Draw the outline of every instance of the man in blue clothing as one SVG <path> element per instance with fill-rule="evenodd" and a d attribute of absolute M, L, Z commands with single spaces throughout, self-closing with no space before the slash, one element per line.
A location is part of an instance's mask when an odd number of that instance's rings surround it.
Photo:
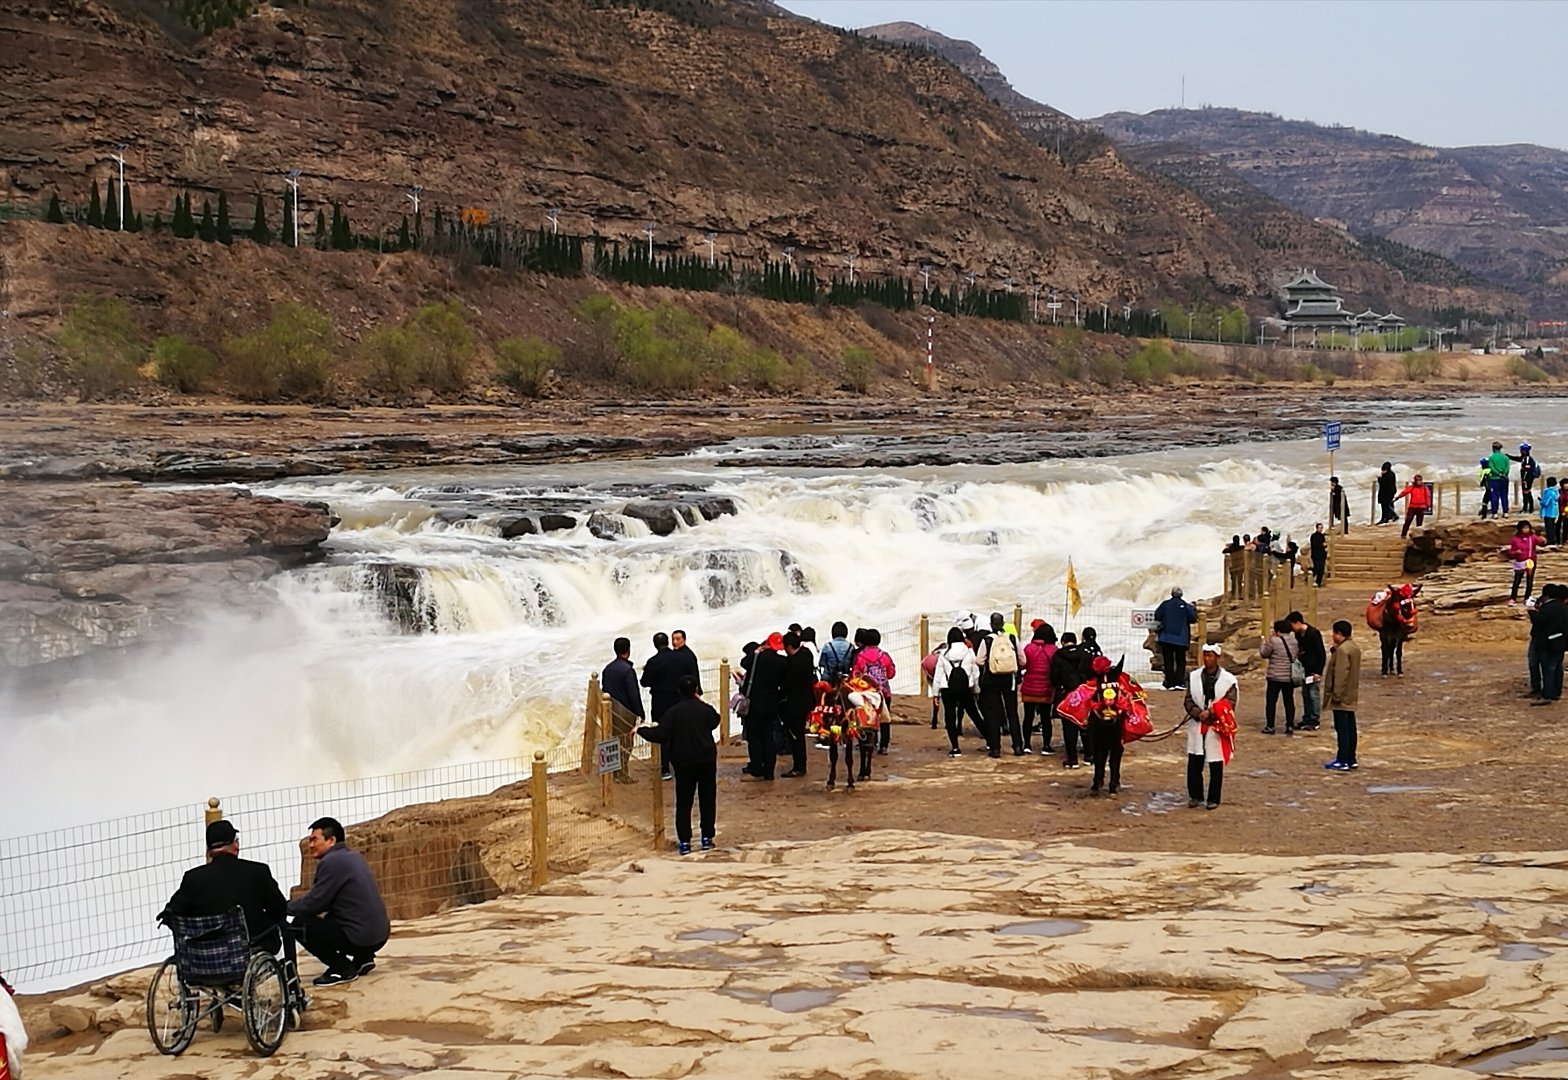
<path fill-rule="evenodd" d="M 818 665 L 819 674 L 822 680 L 836 686 L 840 677 L 850 675 L 853 648 L 847 624 L 841 621 L 836 621 L 831 628 L 832 639 L 821 647 Z"/>
<path fill-rule="evenodd" d="M 1158 625 L 1156 640 L 1160 647 L 1162 658 L 1162 685 L 1165 690 L 1185 690 L 1187 685 L 1186 663 L 1191 634 L 1190 627 L 1197 622 L 1198 614 L 1196 607 L 1183 599 L 1183 589 L 1173 586 L 1169 598 L 1156 607 L 1155 616 Z"/>
<path fill-rule="evenodd" d="M 612 731 L 622 744 L 621 767 L 616 774 L 616 782 L 630 783 L 630 762 L 634 730 L 645 717 L 636 670 L 630 659 L 631 643 L 629 638 L 617 637 L 612 645 L 616 656 L 602 671 L 600 682 L 602 691 L 626 710 L 630 719 L 617 711 L 612 711 Z"/>
<path fill-rule="evenodd" d="M 1510 457 L 1502 451 L 1502 443 L 1493 441 L 1491 454 L 1486 460 L 1488 472 L 1487 503 L 1492 517 L 1509 514 L 1509 481 L 1511 465 Z"/>

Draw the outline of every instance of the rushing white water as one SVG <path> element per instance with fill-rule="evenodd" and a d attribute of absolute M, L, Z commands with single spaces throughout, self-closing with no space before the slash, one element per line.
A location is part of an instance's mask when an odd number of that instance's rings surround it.
<path fill-rule="evenodd" d="M 1071 557 L 1087 604 L 1118 621 L 1133 606 L 1152 606 L 1176 583 L 1197 597 L 1220 590 L 1219 549 L 1230 535 L 1268 524 L 1304 538 L 1324 506 L 1325 454 L 1316 436 L 1290 442 L 1147 452 L 1118 458 L 892 470 L 767 470 L 765 454 L 741 444 L 674 459 L 535 468 L 427 471 L 288 481 L 258 488 L 284 498 L 326 499 L 344 521 L 329 541 L 330 561 L 274 579 L 250 611 L 205 612 L 181 641 L 147 651 L 114 683 L 63 684 L 49 701 L 6 705 L 8 781 L 0 798 L 0 830 L 11 835 L 223 794 L 517 754 L 576 738 L 584 681 L 608 659 L 611 638 L 627 633 L 640 662 L 654 630 L 684 627 L 709 673 L 744 642 L 798 620 L 826 633 L 833 620 L 881 628 L 914 685 L 913 622 L 931 611 L 936 635 L 957 610 L 1010 610 L 1014 602 L 1062 627 L 1063 581 Z M 1435 418 L 1391 405 L 1386 429 L 1349 431 L 1336 463 L 1362 510 L 1377 463 L 1391 458 L 1401 473 L 1468 477 L 1496 431 L 1513 448 L 1523 433 L 1550 469 L 1556 447 L 1568 446 L 1562 403 L 1468 401 Z M 697 485 L 734 499 L 740 512 L 657 537 L 633 520 L 619 539 L 598 539 L 587 528 L 508 540 L 497 535 L 494 513 L 448 525 L 422 497 L 447 484 L 477 492 L 582 493 L 583 486 Z M 406 567 L 407 605 L 433 622 L 433 632 L 407 634 L 387 615 L 386 566 Z"/>

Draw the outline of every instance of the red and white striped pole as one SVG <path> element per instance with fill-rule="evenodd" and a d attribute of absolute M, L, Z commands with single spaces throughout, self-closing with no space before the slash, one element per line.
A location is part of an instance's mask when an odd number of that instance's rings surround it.
<path fill-rule="evenodd" d="M 926 379 L 928 390 L 935 390 L 935 384 L 933 346 L 933 332 L 934 316 L 927 315 L 927 352 Z"/>

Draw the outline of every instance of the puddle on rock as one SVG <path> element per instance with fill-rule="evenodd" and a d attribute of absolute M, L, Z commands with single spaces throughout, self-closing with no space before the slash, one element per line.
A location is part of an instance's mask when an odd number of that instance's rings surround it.
<path fill-rule="evenodd" d="M 1043 1024 L 1047 1021 L 1042 1015 L 1028 1010 L 993 1007 L 952 1006 L 944 1005 L 924 1005 L 918 1007 L 923 1010 L 967 1017 L 983 1017 L 1019 1021 L 1035 1024 Z"/>
<path fill-rule="evenodd" d="M 840 991 L 821 989 L 797 989 L 775 992 L 769 995 L 768 1000 L 770 1006 L 779 1011 L 787 1013 L 797 1013 L 828 1005 L 834 1002 L 839 995 Z"/>
<path fill-rule="evenodd" d="M 1000 879 L 1007 879 L 1016 876 L 1013 871 L 1005 870 L 992 870 L 987 872 L 987 876 Z"/>
<path fill-rule="evenodd" d="M 1385 794 L 1429 792 L 1435 790 L 1432 786 L 1420 785 L 1372 785 L 1365 788 L 1367 794 Z"/>
<path fill-rule="evenodd" d="M 858 963 L 846 963 L 840 965 L 838 971 L 838 978 L 853 981 L 869 981 L 872 974 L 866 965 Z"/>
<path fill-rule="evenodd" d="M 1001 935 L 1018 936 L 1041 936 L 1048 937 L 1065 936 L 1082 932 L 1087 929 L 1087 924 L 1079 921 L 1062 919 L 1043 919 L 1009 924 L 996 928 L 994 932 Z"/>
<path fill-rule="evenodd" d="M 1032 862 L 1040 861 L 1043 857 L 1041 853 L 1032 851 L 1022 853 L 1015 856 L 1015 859 L 1019 861 Z"/>
<path fill-rule="evenodd" d="M 1286 977 L 1313 989 L 1330 992 L 1339 990 L 1344 984 L 1364 974 L 1364 966 L 1335 966 L 1307 972 L 1282 972 Z"/>
<path fill-rule="evenodd" d="M 1508 913 L 1496 904 L 1488 900 L 1482 899 L 1476 899 L 1471 901 L 1471 906 L 1487 915 L 1494 916 L 1504 916 Z"/>
<path fill-rule="evenodd" d="M 740 939 L 741 934 L 731 930 L 712 928 L 683 932 L 675 936 L 677 941 L 704 941 L 718 943 L 732 943 Z"/>
<path fill-rule="evenodd" d="M 1553 1035 L 1507 1050 L 1460 1064 L 1460 1068 L 1487 1075 L 1503 1075 L 1515 1070 L 1534 1065 L 1568 1062 L 1568 1041 L 1563 1036 Z"/>
<path fill-rule="evenodd" d="M 1312 882 L 1305 885 L 1292 886 L 1292 890 L 1303 894 L 1318 895 L 1330 895 L 1337 894 L 1340 890 L 1320 882 Z"/>
<path fill-rule="evenodd" d="M 1520 942 L 1502 944 L 1499 949 L 1499 958 L 1504 961 L 1513 962 L 1524 962 L 1548 959 L 1552 955 L 1550 951 L 1530 943 Z"/>
<path fill-rule="evenodd" d="M 1149 813 L 1164 814 L 1180 808 L 1185 809 L 1187 797 L 1181 793 L 1165 791 L 1155 793 L 1146 801 L 1145 808 Z"/>
<path fill-rule="evenodd" d="M 718 991 L 722 995 L 727 996 L 741 1001 L 756 1002 L 766 1001 L 769 997 L 768 991 L 754 990 L 742 988 L 724 988 Z"/>

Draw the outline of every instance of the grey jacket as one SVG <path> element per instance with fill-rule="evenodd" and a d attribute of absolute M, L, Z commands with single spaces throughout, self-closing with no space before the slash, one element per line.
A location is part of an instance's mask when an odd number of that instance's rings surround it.
<path fill-rule="evenodd" d="M 328 850 L 316 863 L 313 885 L 306 895 L 287 903 L 288 914 L 299 916 L 315 916 L 325 913 L 340 926 L 349 942 L 357 946 L 378 948 L 389 939 L 390 925 L 385 905 L 368 864 L 360 854 L 339 844 Z"/>
<path fill-rule="evenodd" d="M 1284 636 L 1271 632 L 1270 636 L 1264 640 L 1260 647 L 1260 656 L 1267 658 L 1266 677 L 1268 681 L 1287 683 L 1291 683 L 1291 662 L 1299 658 L 1299 652 L 1293 634 Z"/>

